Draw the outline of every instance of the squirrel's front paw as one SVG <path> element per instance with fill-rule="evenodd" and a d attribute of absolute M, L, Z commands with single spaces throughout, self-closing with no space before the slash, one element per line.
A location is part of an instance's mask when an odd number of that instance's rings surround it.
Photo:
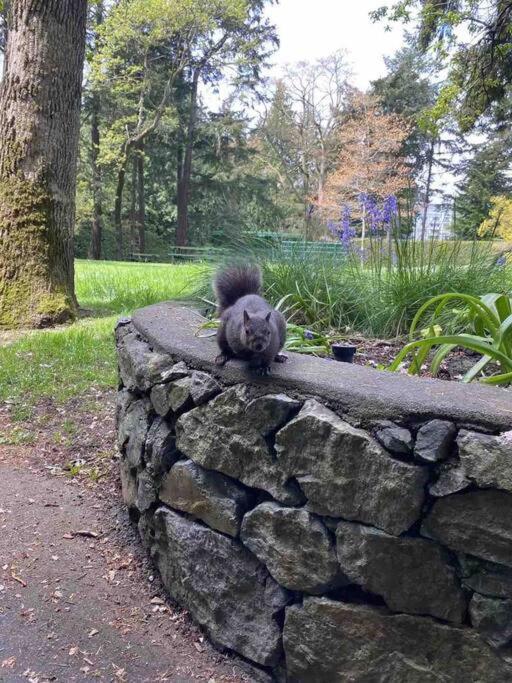
<path fill-rule="evenodd" d="M 228 360 L 228 356 L 225 354 L 220 353 L 222 354 L 217 355 L 214 361 L 217 366 L 223 366 Z"/>
<path fill-rule="evenodd" d="M 284 363 L 288 360 L 288 356 L 285 354 L 279 353 L 275 356 L 274 361 L 274 362 L 279 363 Z"/>

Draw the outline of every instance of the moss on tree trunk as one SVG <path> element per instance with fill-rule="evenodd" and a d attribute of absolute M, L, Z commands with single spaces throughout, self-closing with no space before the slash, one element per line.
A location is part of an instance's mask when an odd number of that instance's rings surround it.
<path fill-rule="evenodd" d="M 0 91 L 0 327 L 39 326 L 61 322 L 75 315 L 77 304 L 74 292 L 73 235 L 75 208 L 75 191 L 81 85 L 85 40 L 86 0 L 46 0 L 42 3 L 31 0 L 12 0 L 10 4 L 9 28 L 6 55 L 6 69 Z"/>

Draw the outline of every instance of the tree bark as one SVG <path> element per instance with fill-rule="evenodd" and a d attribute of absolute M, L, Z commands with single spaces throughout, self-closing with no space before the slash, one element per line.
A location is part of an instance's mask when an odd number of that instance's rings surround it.
<path fill-rule="evenodd" d="M 432 175 L 435 146 L 435 138 L 432 138 L 429 150 L 428 163 L 427 179 L 426 181 L 425 196 L 422 219 L 421 234 L 421 241 L 424 242 L 426 235 L 426 228 L 429 204 L 430 204 L 430 195 Z"/>
<path fill-rule="evenodd" d="M 93 208 L 93 217 L 91 229 L 91 240 L 89 252 L 89 258 L 97 260 L 101 259 L 102 225 L 102 217 L 103 213 L 102 200 L 102 194 L 101 171 L 98 163 L 98 159 L 100 143 L 100 127 L 99 123 L 100 119 L 101 101 L 98 92 L 93 91 L 91 101 L 91 160 L 92 182 Z M 103 1 L 99 1 L 96 6 L 94 16 L 97 28 L 103 23 L 104 15 L 104 5 Z M 95 35 L 95 43 L 97 39 L 97 35 Z"/>
<path fill-rule="evenodd" d="M 144 253 L 145 249 L 145 196 L 144 173 L 144 145 L 142 140 L 138 146 L 138 152 L 136 157 L 137 169 L 137 211 L 136 215 L 138 238 L 138 247 L 140 252 Z"/>
<path fill-rule="evenodd" d="M 189 221 L 188 213 L 190 194 L 190 188 L 192 165 L 192 159 L 197 111 L 197 101 L 198 87 L 201 70 L 199 67 L 194 70 L 191 87 L 189 112 L 184 152 L 179 150 L 178 154 L 179 156 L 177 184 L 177 217 L 176 246 L 186 246 L 188 243 Z"/>
<path fill-rule="evenodd" d="M 96 260 L 101 259 L 102 221 L 101 175 L 98 163 L 98 159 L 100 140 L 99 117 L 99 98 L 97 94 L 93 94 L 92 102 L 91 123 L 91 159 L 92 181 L 93 207 L 93 217 L 91 229 L 91 242 L 89 252 L 89 257 Z"/>
<path fill-rule="evenodd" d="M 10 4 L 8 37 L 6 53 L 6 72 L 0 87 L 0 325 L 6 327 L 47 325 L 68 319 L 76 313 L 77 305 L 74 290 L 73 233 L 75 213 L 75 189 L 82 74 L 84 57 L 87 1 L 80 0 L 12 0 Z"/>
<path fill-rule="evenodd" d="M 121 164 L 118 170 L 115 198 L 114 211 L 114 224 L 116 239 L 116 256 L 118 260 L 122 260 L 124 253 L 124 239 L 122 221 L 122 204 L 126 173 L 127 156 L 126 155 L 126 148 L 122 151 Z"/>
<path fill-rule="evenodd" d="M 137 251 L 137 239 L 136 235 L 137 231 L 137 178 L 138 168 L 136 155 L 132 155 L 131 181 L 130 188 L 130 251 Z"/>

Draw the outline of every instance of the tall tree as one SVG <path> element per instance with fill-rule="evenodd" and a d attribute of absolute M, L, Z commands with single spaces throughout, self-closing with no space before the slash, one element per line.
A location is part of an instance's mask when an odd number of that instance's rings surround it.
<path fill-rule="evenodd" d="M 92 90 L 99 94 L 110 112 L 110 123 L 102 139 L 100 162 L 106 167 L 112 167 L 117 175 L 113 216 L 116 236 L 117 257 L 122 258 L 125 249 L 122 219 L 123 197 L 129 160 L 138 146 L 156 130 L 170 103 L 171 89 L 185 62 L 180 37 L 180 31 L 193 34 L 206 18 L 198 2 L 187 3 L 183 0 L 176 2 L 169 0 L 125 0 L 114 7 L 98 31 L 98 46 L 92 62 Z"/>
<path fill-rule="evenodd" d="M 409 136 L 404 140 L 403 153 L 410 159 L 413 166 L 414 175 L 418 176 L 423 170 L 429 155 L 433 135 L 424 122 L 425 111 L 434 105 L 439 87 L 433 82 L 432 72 L 436 70 L 437 65 L 423 55 L 416 45 L 411 44 L 399 50 L 391 57 L 385 59 L 387 74 L 383 77 L 373 82 L 371 88 L 371 93 L 378 97 L 381 109 L 387 113 L 394 113 L 409 121 Z"/>
<path fill-rule="evenodd" d="M 138 146 L 136 158 L 136 177 L 137 181 L 136 190 L 136 202 L 137 206 L 136 213 L 136 217 L 138 244 L 138 248 L 140 252 L 144 253 L 145 249 L 145 191 L 144 168 L 144 145 L 142 140 Z"/>
<path fill-rule="evenodd" d="M 398 114 L 409 123 L 409 135 L 403 140 L 402 155 L 408 159 L 411 166 L 411 178 L 414 182 L 402 192 L 407 216 L 401 216 L 402 229 L 412 231 L 416 216 L 416 209 L 419 204 L 422 208 L 422 228 L 421 232 L 423 239 L 426 232 L 427 215 L 432 193 L 434 172 L 437 165 L 436 151 L 440 148 L 438 130 L 426 124 L 425 113 L 435 103 L 438 90 L 431 77 L 436 65 L 432 60 L 426 58 L 414 42 L 401 49 L 393 56 L 385 60 L 388 71 L 387 75 L 373 82 L 371 92 L 378 97 L 383 112 Z"/>
<path fill-rule="evenodd" d="M 0 267 L 0 326 L 43 325 L 64 320 L 74 315 L 77 305 L 74 292 L 73 237 L 77 154 L 82 74 L 85 48 L 86 0 L 47 0 L 43 3 L 29 0 L 11 0 L 9 6 L 5 72 L 0 88 Z"/>
<path fill-rule="evenodd" d="M 383 112 L 376 97 L 354 90 L 344 120 L 341 124 L 338 133 L 339 152 L 336 159 L 336 167 L 327 179 L 324 200 L 321 207 L 328 215 L 338 217 L 341 204 L 348 203 L 356 212 L 361 194 L 370 196 L 375 199 L 383 199 L 391 195 L 396 195 L 409 186 L 411 172 L 411 168 L 403 154 L 403 144 L 409 133 L 409 124 L 397 114 Z"/>
<path fill-rule="evenodd" d="M 326 178 L 332 167 L 337 145 L 336 133 L 349 90 L 348 79 L 350 73 L 345 52 L 339 51 L 311 63 L 301 62 L 286 69 L 283 78 L 296 118 L 302 178 L 305 236 L 310 236 L 315 207 L 324 204 Z"/>
<path fill-rule="evenodd" d="M 480 146 L 471 158 L 462 162 L 459 169 L 462 179 L 457 188 L 458 192 L 455 203 L 456 212 L 455 231 L 457 235 L 465 239 L 472 239 L 476 237 L 479 226 L 490 213 L 493 197 L 512 192 L 512 182 L 508 173 L 512 160 L 510 140 L 510 135 L 504 134 L 495 138 L 492 143 Z"/>
<path fill-rule="evenodd" d="M 270 104 L 263 114 L 253 135 L 253 144 L 257 157 L 257 162 L 265 175 L 276 184 L 276 201 L 279 206 L 279 213 L 284 227 L 296 228 L 301 223 L 305 226 L 310 219 L 308 185 L 300 136 L 299 125 L 284 79 L 277 79 Z"/>
<path fill-rule="evenodd" d="M 326 178 L 332 169 L 337 147 L 336 131 L 347 99 L 349 71 L 345 52 L 339 51 L 324 58 L 311 62 L 301 62 L 287 66 L 275 84 L 272 98 L 257 127 L 256 136 L 260 160 L 282 189 L 281 206 L 296 226 L 301 221 L 304 237 L 311 237 L 321 225 L 316 214 L 316 207 L 323 202 Z"/>
<path fill-rule="evenodd" d="M 188 239 L 190 190 L 199 105 L 200 84 L 216 85 L 223 76 L 225 67 L 233 67 L 236 72 L 236 85 L 253 85 L 257 82 L 268 44 L 274 40 L 273 30 L 263 15 L 264 0 L 217 0 L 207 3 L 202 0 L 125 0 L 111 12 L 102 29 L 102 42 L 96 58 L 94 71 L 97 85 L 110 105 L 111 121 L 102 142 L 102 162 L 116 167 L 117 185 L 115 196 L 114 221 L 118 239 L 118 256 L 123 252 L 122 210 L 127 163 L 159 128 L 163 121 L 174 119 L 176 165 L 173 183 L 176 187 L 177 220 L 176 244 L 186 244 Z M 145 176 L 141 172 L 138 176 L 140 189 Z M 144 193 L 139 190 L 138 195 L 141 199 Z M 143 216 L 139 206 L 139 219 Z"/>
<path fill-rule="evenodd" d="M 449 66 L 448 78 L 431 113 L 434 120 L 442 118 L 448 111 L 453 110 L 462 130 L 469 131 L 482 115 L 488 113 L 508 95 L 512 81 L 512 62 L 510 58 L 510 39 L 512 28 L 512 3 L 507 0 L 399 0 L 390 6 L 382 7 L 373 13 L 375 19 L 385 18 L 407 22 L 417 20 L 416 36 L 420 47 L 425 51 L 431 47 Z"/>
<path fill-rule="evenodd" d="M 267 58 L 275 48 L 277 41 L 274 27 L 264 15 L 265 0 L 245 0 L 243 13 L 235 21 L 232 17 L 219 15 L 214 23 L 197 38 L 187 44 L 185 48 L 188 52 L 187 66 L 183 69 L 180 86 L 176 91 L 178 96 L 177 107 L 180 123 L 178 132 L 177 169 L 177 215 L 176 244 L 183 247 L 188 243 L 189 225 L 189 209 L 193 156 L 198 112 L 199 90 L 201 83 L 216 87 L 223 78 L 226 66 L 230 66 L 236 72 L 235 83 L 239 92 L 247 88 L 254 90 L 261 80 L 261 70 Z"/>
<path fill-rule="evenodd" d="M 91 240 L 89 250 L 89 257 L 96 260 L 101 258 L 102 232 L 103 209 L 102 194 L 102 175 L 100 165 L 98 161 L 100 146 L 100 132 L 101 100 L 100 93 L 95 88 L 90 91 L 90 109 L 91 149 L 90 153 L 91 167 L 91 185 L 93 205 L 93 214 L 91 228 Z M 96 5 L 91 8 L 93 29 L 90 39 L 90 47 L 89 60 L 94 53 L 97 40 L 97 29 L 104 21 L 105 8 L 103 0 L 97 0 Z"/>

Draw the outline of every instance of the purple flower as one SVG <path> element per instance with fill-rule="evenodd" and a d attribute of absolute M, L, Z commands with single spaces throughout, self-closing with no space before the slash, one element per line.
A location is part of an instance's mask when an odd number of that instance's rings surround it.
<path fill-rule="evenodd" d="M 341 240 L 344 246 L 347 250 L 350 248 L 350 244 L 353 237 L 355 237 L 355 231 L 351 224 L 351 214 L 349 205 L 344 205 L 342 209 L 341 220 L 341 232 L 342 230 Z"/>
<path fill-rule="evenodd" d="M 351 214 L 349 206 L 344 205 L 341 212 L 340 221 L 328 221 L 327 226 L 332 235 L 341 241 L 344 247 L 348 250 L 350 247 L 351 240 L 356 234 L 354 229 L 351 224 Z"/>
<path fill-rule="evenodd" d="M 376 232 L 380 221 L 380 212 L 375 200 L 372 196 L 365 193 L 360 193 L 359 200 L 372 234 Z"/>
<path fill-rule="evenodd" d="M 382 213 L 384 226 L 387 230 L 391 227 L 393 220 L 398 214 L 398 202 L 396 196 L 390 194 L 384 202 Z"/>
<path fill-rule="evenodd" d="M 339 223 L 331 220 L 330 219 L 327 223 L 327 225 L 328 229 L 334 237 L 341 240 L 342 236 L 342 234 Z"/>
<path fill-rule="evenodd" d="M 380 207 L 374 197 L 365 193 L 361 193 L 359 197 L 360 204 L 370 229 L 371 233 L 375 234 L 382 230 L 390 231 L 394 218 L 398 215 L 398 203 L 397 198 L 393 195 L 388 196 Z"/>
<path fill-rule="evenodd" d="M 305 330 L 304 333 L 304 338 L 310 340 L 314 339 L 314 333 L 310 330 Z"/>

